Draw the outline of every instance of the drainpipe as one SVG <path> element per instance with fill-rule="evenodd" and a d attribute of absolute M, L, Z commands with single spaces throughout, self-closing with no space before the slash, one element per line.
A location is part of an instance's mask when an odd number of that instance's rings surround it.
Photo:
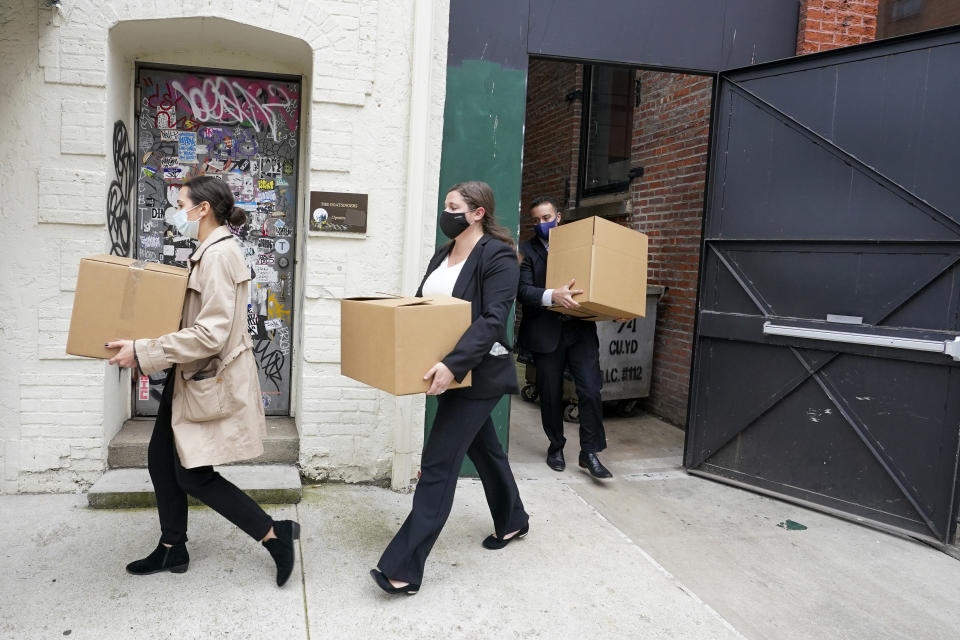
<path fill-rule="evenodd" d="M 422 267 L 421 250 L 424 240 L 422 214 L 433 209 L 424 202 L 426 180 L 425 176 L 429 118 L 429 96 L 431 80 L 431 53 L 433 38 L 432 0 L 415 0 L 413 44 L 411 66 L 411 92 L 409 114 L 409 136 L 407 158 L 406 197 L 401 288 L 404 295 L 412 295 L 418 286 Z M 409 488 L 413 465 L 413 433 L 424 428 L 420 412 L 414 410 L 413 396 L 397 396 L 397 418 L 394 430 L 394 451 L 391 482 L 392 490 L 403 491 Z"/>

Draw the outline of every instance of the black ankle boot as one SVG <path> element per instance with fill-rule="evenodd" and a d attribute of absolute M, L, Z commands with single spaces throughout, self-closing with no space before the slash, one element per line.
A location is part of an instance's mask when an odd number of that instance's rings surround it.
<path fill-rule="evenodd" d="M 154 551 L 145 558 L 129 563 L 125 569 L 130 573 L 136 575 L 147 575 L 163 571 L 169 571 L 173 573 L 183 573 L 187 571 L 189 562 L 189 555 L 184 543 L 176 544 L 170 547 L 166 547 L 161 542 Z"/>
<path fill-rule="evenodd" d="M 273 527 L 276 537 L 262 543 L 273 557 L 277 567 L 277 585 L 282 586 L 289 578 L 293 570 L 295 559 L 295 550 L 294 541 L 300 537 L 300 525 L 294 521 L 285 520 L 274 522 Z"/>

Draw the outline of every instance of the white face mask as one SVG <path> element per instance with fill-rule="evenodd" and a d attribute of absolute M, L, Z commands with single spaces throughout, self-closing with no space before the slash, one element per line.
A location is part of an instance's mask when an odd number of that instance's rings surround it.
<path fill-rule="evenodd" d="M 194 239 L 198 239 L 200 220 L 190 221 L 187 216 L 188 212 L 200 206 L 200 203 L 188 209 L 179 209 L 165 221 L 175 227 L 179 234 Z"/>

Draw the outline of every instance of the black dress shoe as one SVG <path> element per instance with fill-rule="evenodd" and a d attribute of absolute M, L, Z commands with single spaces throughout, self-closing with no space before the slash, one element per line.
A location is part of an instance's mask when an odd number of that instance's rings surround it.
<path fill-rule="evenodd" d="M 402 587 L 394 587 L 386 576 L 378 569 L 371 569 L 370 573 L 377 585 L 385 592 L 391 594 L 399 594 L 404 593 L 408 595 L 413 595 L 418 592 L 420 585 L 416 584 L 410 583 Z"/>
<path fill-rule="evenodd" d="M 482 546 L 488 549 L 495 550 L 499 550 L 506 546 L 515 539 L 523 539 L 529 532 L 529 521 L 514 535 L 508 538 L 499 538 L 493 533 L 482 541 Z"/>
<path fill-rule="evenodd" d="M 277 569 L 276 581 L 278 586 L 282 586 L 290 578 L 295 562 L 295 546 L 294 541 L 300 537 L 300 526 L 296 521 L 285 520 L 274 522 L 273 527 L 276 538 L 262 542 L 275 561 Z"/>
<path fill-rule="evenodd" d="M 546 459 L 547 466 L 556 471 L 563 471 L 565 468 L 565 462 L 562 449 L 555 452 L 548 452 Z"/>
<path fill-rule="evenodd" d="M 579 466 L 587 469 L 592 476 L 597 478 L 606 479 L 613 478 L 612 474 L 599 460 L 596 453 L 585 453 L 581 452 L 579 458 Z"/>
<path fill-rule="evenodd" d="M 167 548 L 161 542 L 154 551 L 145 558 L 129 563 L 125 569 L 130 573 L 136 575 L 148 575 L 163 571 L 169 571 L 173 573 L 183 573 L 187 571 L 189 562 L 189 556 L 184 542 Z"/>

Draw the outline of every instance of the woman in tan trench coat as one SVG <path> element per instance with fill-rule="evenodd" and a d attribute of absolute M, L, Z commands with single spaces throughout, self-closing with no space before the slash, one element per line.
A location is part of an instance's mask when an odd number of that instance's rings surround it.
<path fill-rule="evenodd" d="M 178 209 L 169 221 L 180 234 L 199 240 L 199 246 L 189 260 L 190 271 L 180 330 L 154 339 L 124 340 L 108 343 L 108 347 L 121 349 L 109 362 L 126 367 L 138 366 L 145 376 L 168 368 L 167 380 L 148 450 L 148 467 L 157 498 L 161 533 L 160 543 L 151 554 L 126 566 L 129 573 L 143 575 L 164 571 L 185 572 L 190 562 L 186 547 L 188 493 L 217 511 L 267 548 L 277 565 L 277 584 L 282 586 L 290 576 L 294 562 L 294 539 L 299 538 L 299 524 L 290 520 L 274 521 L 249 497 L 215 471 L 212 466 L 254 458 L 262 454 L 265 423 L 259 381 L 246 318 L 250 272 L 226 222 L 238 227 L 246 222 L 246 212 L 236 206 L 230 189 L 217 178 L 202 176 L 189 181 L 179 192 Z"/>

